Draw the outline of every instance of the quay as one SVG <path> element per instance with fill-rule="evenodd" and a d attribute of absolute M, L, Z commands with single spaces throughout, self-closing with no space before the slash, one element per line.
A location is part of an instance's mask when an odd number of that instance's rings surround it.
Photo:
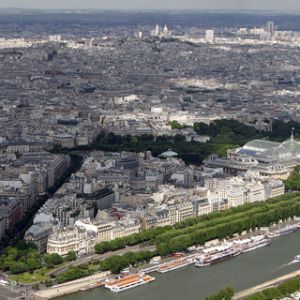
<path fill-rule="evenodd" d="M 83 278 L 57 285 L 27 294 L 29 300 L 42 300 L 51 299 L 70 294 L 91 289 L 105 285 L 105 280 L 109 278 L 110 272 L 101 272 L 88 277 Z M 164 273 L 185 267 L 195 261 L 195 257 L 201 253 L 202 248 L 195 250 L 193 254 L 184 255 L 179 259 L 175 259 L 171 257 L 165 259 L 160 263 L 154 265 L 148 264 L 144 265 L 140 268 L 133 269 L 133 271 L 147 274 L 156 272 L 160 273 Z M 256 286 L 237 293 L 236 294 L 233 299 L 242 299 L 257 292 L 261 291 L 269 287 L 277 285 L 284 281 L 293 277 L 300 276 L 300 269 L 298 271 L 291 273 Z M 267 230 L 256 230 L 255 233 L 265 234 Z M 216 240 L 205 245 L 208 246 L 215 245 Z M 249 234 L 244 234 L 243 237 L 251 237 L 253 233 Z M 272 232 L 277 228 L 268 228 L 268 232 Z M 241 237 L 236 237 L 227 241 L 231 241 Z M 295 223 L 299 226 L 299 221 Z"/>
<path fill-rule="evenodd" d="M 105 280 L 110 273 L 111 272 L 102 272 L 88 277 L 82 278 L 72 281 L 57 285 L 51 287 L 46 289 L 37 291 L 30 294 L 28 298 L 32 300 L 39 299 L 52 299 L 61 296 L 87 290 L 100 286 L 104 285 Z"/>
<path fill-rule="evenodd" d="M 298 270 L 285 275 L 284 275 L 274 279 L 267 281 L 263 283 L 250 288 L 237 293 L 235 295 L 233 298 L 233 300 L 235 300 L 244 299 L 244 298 L 254 294 L 262 291 L 268 288 L 270 288 L 276 286 L 285 281 L 291 279 L 295 277 L 300 276 L 300 270 Z"/>

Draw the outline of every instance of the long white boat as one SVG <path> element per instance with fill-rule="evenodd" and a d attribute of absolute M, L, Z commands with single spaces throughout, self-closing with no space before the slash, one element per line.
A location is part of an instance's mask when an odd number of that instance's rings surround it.
<path fill-rule="evenodd" d="M 234 257 L 240 255 L 243 251 L 243 249 L 239 246 L 235 245 L 232 243 L 225 243 L 221 245 L 202 250 L 204 251 L 198 256 L 196 256 L 195 261 L 195 266 L 200 267 L 208 266 L 217 263 Z"/>
<path fill-rule="evenodd" d="M 291 262 L 295 263 L 299 263 L 300 261 L 300 255 L 297 255 L 293 258 L 295 259 Z"/>
<path fill-rule="evenodd" d="M 157 272 L 162 273 L 166 273 L 180 268 L 191 264 L 195 262 L 194 261 L 192 258 L 182 258 L 175 260 L 159 265 L 157 269 Z"/>
<path fill-rule="evenodd" d="M 236 240 L 235 239 L 234 244 L 239 246 L 242 248 L 243 252 L 248 252 L 253 251 L 260 248 L 270 245 L 271 241 L 271 239 L 263 235 L 258 235 L 260 236 L 254 236 L 250 238 L 240 240 Z"/>
<path fill-rule="evenodd" d="M 274 231 L 269 233 L 269 237 L 277 237 L 291 233 L 299 229 L 300 228 L 296 225 L 287 225 L 287 226 L 280 228 Z"/>
<path fill-rule="evenodd" d="M 146 274 L 138 273 L 139 274 L 134 274 L 126 276 L 121 278 L 108 280 L 105 283 L 104 287 L 115 293 L 121 292 L 135 287 L 149 283 L 155 280 L 155 278 Z"/>

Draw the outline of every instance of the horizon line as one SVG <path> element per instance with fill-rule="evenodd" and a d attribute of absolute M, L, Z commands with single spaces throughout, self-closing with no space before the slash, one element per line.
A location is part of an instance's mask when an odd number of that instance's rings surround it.
<path fill-rule="evenodd" d="M 175 8 L 177 9 L 171 8 L 172 9 L 166 8 L 155 8 L 151 9 L 143 8 L 128 8 L 130 9 L 124 8 L 84 8 L 80 9 L 72 8 L 44 8 L 22 7 L 0 7 L 0 11 L 9 13 L 15 11 L 41 12 L 68 12 L 72 13 L 85 12 L 110 12 L 108 11 L 115 12 L 165 12 L 163 13 L 170 12 L 194 12 L 194 13 L 198 12 L 221 13 L 256 13 L 261 14 L 265 13 L 270 14 L 275 14 L 279 15 L 290 14 L 298 15 L 300 13 L 300 9 L 298 10 L 283 10 L 257 9 L 218 9 L 184 8 Z"/>

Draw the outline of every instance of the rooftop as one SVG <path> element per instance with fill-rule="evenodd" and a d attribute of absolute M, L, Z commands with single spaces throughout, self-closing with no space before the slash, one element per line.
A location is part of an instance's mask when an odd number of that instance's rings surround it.
<path fill-rule="evenodd" d="M 169 150 L 164 152 L 159 155 L 161 157 L 166 158 L 170 157 L 174 157 L 178 156 L 178 153 L 175 152 L 169 149 Z"/>

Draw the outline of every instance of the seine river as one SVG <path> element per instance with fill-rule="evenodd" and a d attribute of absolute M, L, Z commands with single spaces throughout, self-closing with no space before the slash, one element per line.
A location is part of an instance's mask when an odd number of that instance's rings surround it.
<path fill-rule="evenodd" d="M 162 275 L 154 274 L 157 280 L 149 284 L 116 294 L 109 291 L 103 288 L 98 288 L 93 290 L 70 295 L 64 297 L 60 297 L 59 300 L 155 300 L 201 300 L 223 288 L 228 286 L 232 286 L 238 291 L 248 288 L 263 282 L 296 270 L 300 268 L 300 263 L 291 263 L 295 255 L 300 254 L 300 231 L 278 238 L 274 238 L 270 246 L 245 254 L 243 254 L 235 258 L 212 266 L 201 268 L 197 268 L 192 265 Z"/>

